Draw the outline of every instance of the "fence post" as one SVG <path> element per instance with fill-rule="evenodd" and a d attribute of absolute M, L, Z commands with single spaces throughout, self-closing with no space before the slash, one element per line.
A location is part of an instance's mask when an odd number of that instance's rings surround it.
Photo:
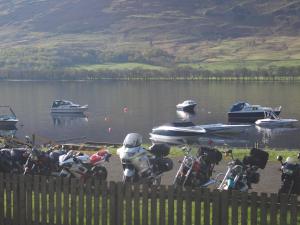
<path fill-rule="evenodd" d="M 168 225 L 174 225 L 174 186 L 168 186 Z"/>
<path fill-rule="evenodd" d="M 288 195 L 286 194 L 281 194 L 280 197 L 280 225 L 286 225 L 287 223 L 287 209 L 288 203 L 287 205 L 288 199 Z"/>
<path fill-rule="evenodd" d="M 277 204 L 276 206 L 278 198 L 277 194 L 271 194 L 270 200 L 271 199 L 270 205 L 271 203 L 270 208 L 270 224 L 275 225 L 277 224 Z"/>
<path fill-rule="evenodd" d="M 220 200 L 219 205 L 220 203 L 220 220 L 219 224 L 222 225 L 227 225 L 229 224 L 228 219 L 229 218 L 228 215 L 228 207 L 229 209 L 228 198 L 229 192 L 227 191 L 223 192 L 221 192 Z"/>
<path fill-rule="evenodd" d="M 221 225 L 220 220 L 221 222 L 221 206 L 220 199 L 221 195 L 219 194 L 221 194 L 218 190 L 214 190 L 213 192 L 212 209 L 213 207 L 212 224 L 215 225 Z"/>
<path fill-rule="evenodd" d="M 109 193 L 110 199 L 109 203 L 111 204 L 109 205 L 110 211 L 110 217 L 109 224 L 112 225 L 116 225 L 116 215 L 117 217 L 116 213 L 117 209 L 116 202 L 117 202 L 116 191 L 116 186 L 115 182 L 110 182 L 109 189 Z"/>
<path fill-rule="evenodd" d="M 148 225 L 148 200 L 149 188 L 147 183 L 144 183 L 142 187 L 142 225 Z"/>
<path fill-rule="evenodd" d="M 116 216 L 117 220 L 116 224 L 118 225 L 122 225 L 123 223 L 124 217 L 123 213 L 124 205 L 124 194 L 123 190 L 124 188 L 124 184 L 120 182 L 118 182 L 117 184 L 117 188 L 116 199 L 117 197 L 116 206 L 116 211 L 117 215 Z"/>
<path fill-rule="evenodd" d="M 3 175 L 4 174 L 0 173 L 0 225 L 4 225 L 5 224 L 4 221 L 4 209 L 5 205 L 4 200 L 4 182 Z"/>
<path fill-rule="evenodd" d="M 251 225 L 257 225 L 257 202 L 258 198 L 257 197 L 257 193 L 253 192 L 251 194 Z"/>
<path fill-rule="evenodd" d="M 297 225 L 297 208 L 298 206 L 297 195 L 292 195 L 291 198 L 291 202 L 290 200 L 291 207 L 290 209 L 291 215 L 290 219 L 291 225 Z"/>
<path fill-rule="evenodd" d="M 19 175 L 14 175 L 12 181 L 13 179 L 13 184 L 12 188 L 13 192 L 13 220 L 12 220 L 14 225 L 18 225 L 19 223 L 19 211 L 20 213 L 19 206 L 19 190 L 18 183 Z"/>

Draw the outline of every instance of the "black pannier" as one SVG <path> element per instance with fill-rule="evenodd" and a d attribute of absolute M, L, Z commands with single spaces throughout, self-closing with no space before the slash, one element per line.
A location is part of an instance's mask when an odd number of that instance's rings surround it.
<path fill-rule="evenodd" d="M 222 159 L 222 153 L 217 149 L 205 146 L 201 146 L 198 150 L 198 154 L 197 155 L 198 157 L 204 155 L 206 155 L 206 158 L 209 163 L 211 163 L 218 164 Z"/>
<path fill-rule="evenodd" d="M 260 168 L 260 169 L 264 169 L 267 163 L 269 156 L 268 152 L 264 151 L 260 149 L 254 148 L 252 148 L 249 156 L 244 157 L 243 162 L 244 164 L 252 166 L 256 166 Z"/>
<path fill-rule="evenodd" d="M 149 149 L 149 151 L 153 154 L 158 157 L 163 157 L 167 156 L 170 152 L 170 146 L 166 144 L 153 144 Z"/>

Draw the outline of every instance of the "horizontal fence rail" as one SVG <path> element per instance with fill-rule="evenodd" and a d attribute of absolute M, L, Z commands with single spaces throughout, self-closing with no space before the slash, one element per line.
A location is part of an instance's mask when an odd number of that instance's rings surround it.
<path fill-rule="evenodd" d="M 202 189 L 193 190 L 189 189 L 176 189 L 172 186 L 149 186 L 145 184 L 125 184 L 112 182 L 108 183 L 93 180 L 83 183 L 78 180 L 55 177 L 31 176 L 0 174 L 0 225 L 127 225 L 206 225 L 210 224 L 215 225 L 259 224 L 264 225 L 268 224 L 273 225 L 295 225 L 300 224 L 299 201 L 296 196 L 289 197 L 286 195 L 245 193 L 235 191 L 229 192 L 221 192 L 216 190 Z"/>

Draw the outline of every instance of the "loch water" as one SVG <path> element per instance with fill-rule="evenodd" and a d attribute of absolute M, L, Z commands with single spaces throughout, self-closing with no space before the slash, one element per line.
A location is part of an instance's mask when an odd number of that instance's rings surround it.
<path fill-rule="evenodd" d="M 152 128 L 169 122 L 184 120 L 189 120 L 197 124 L 227 123 L 227 112 L 232 104 L 238 101 L 246 101 L 252 104 L 258 104 L 271 107 L 282 106 L 281 118 L 294 118 L 300 120 L 300 82 L 242 81 L 104 81 L 0 81 L 0 105 L 10 105 L 19 119 L 16 129 L 0 129 L 0 135 L 15 135 L 22 138 L 26 135 L 35 134 L 40 141 L 45 142 L 49 140 L 58 141 L 72 140 L 72 142 L 91 141 L 121 143 L 128 132 L 137 132 L 143 135 L 143 141 L 150 143 L 149 134 Z M 253 146 L 255 142 L 262 146 L 268 146 L 274 148 L 300 148 L 300 131 L 299 124 L 296 128 L 262 129 L 253 126 L 246 134 L 242 134 L 237 137 L 214 137 L 213 141 L 217 144 L 226 144 L 236 146 Z M 89 111 L 83 116 L 58 114 L 54 115 L 49 112 L 54 99 L 66 99 L 82 105 L 89 104 Z M 176 104 L 187 99 L 193 99 L 198 103 L 195 114 L 191 115 L 176 112 Z M 202 145 L 209 140 L 204 139 Z"/>

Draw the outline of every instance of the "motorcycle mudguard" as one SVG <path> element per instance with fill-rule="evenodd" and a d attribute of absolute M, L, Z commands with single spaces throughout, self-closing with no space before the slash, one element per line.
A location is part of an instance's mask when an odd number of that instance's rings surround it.
<path fill-rule="evenodd" d="M 200 186 L 203 187 L 207 187 L 211 185 L 215 184 L 218 182 L 214 179 L 211 179 L 209 180 L 205 183 L 202 185 Z"/>
<path fill-rule="evenodd" d="M 124 172 L 124 176 L 129 177 L 133 177 L 135 174 L 135 170 L 133 169 L 125 168 Z"/>

